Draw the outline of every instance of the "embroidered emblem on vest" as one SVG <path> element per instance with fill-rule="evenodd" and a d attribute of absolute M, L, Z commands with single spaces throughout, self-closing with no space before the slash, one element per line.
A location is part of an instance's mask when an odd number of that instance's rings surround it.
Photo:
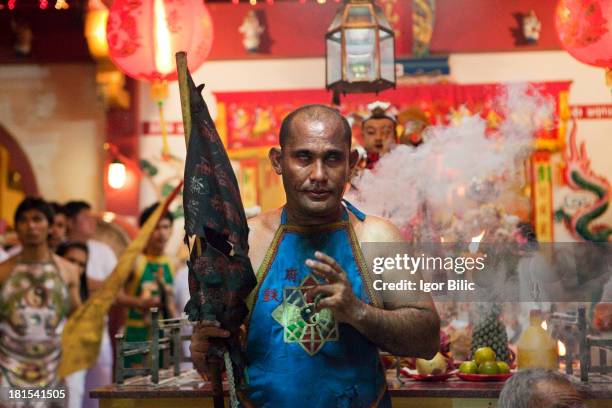
<path fill-rule="evenodd" d="M 306 292 L 318 284 L 313 275 L 309 275 L 296 287 L 284 287 L 283 292 L 283 302 L 273 311 L 272 316 L 284 329 L 284 342 L 289 343 L 298 343 L 310 356 L 314 355 L 329 341 L 337 341 L 339 338 L 338 325 L 330 309 L 324 309 L 317 313 L 314 312 L 314 299 L 307 299 Z"/>

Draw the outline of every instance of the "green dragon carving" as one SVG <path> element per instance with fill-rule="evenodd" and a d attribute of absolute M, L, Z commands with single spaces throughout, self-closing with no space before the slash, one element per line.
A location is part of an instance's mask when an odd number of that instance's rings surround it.
<path fill-rule="evenodd" d="M 611 186 L 608 180 L 596 174 L 591 170 L 590 161 L 587 156 L 584 141 L 578 147 L 576 141 L 576 125 L 574 121 L 573 124 L 568 147 L 564 155 L 566 166 L 564 172 L 564 178 L 570 188 L 577 191 L 582 190 L 592 192 L 597 198 L 595 202 L 587 207 L 581 209 L 571 216 L 562 209 L 558 209 L 555 213 L 556 220 L 563 220 L 573 236 L 579 239 L 595 242 L 608 242 L 612 233 L 612 228 L 606 225 L 592 223 L 599 217 L 605 213 L 609 206 Z"/>

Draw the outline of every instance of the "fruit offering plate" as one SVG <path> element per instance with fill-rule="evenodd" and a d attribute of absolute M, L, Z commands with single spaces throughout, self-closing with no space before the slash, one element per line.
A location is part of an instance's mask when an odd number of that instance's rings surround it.
<path fill-rule="evenodd" d="M 508 373 L 498 374 L 472 374 L 457 372 L 456 374 L 460 379 L 465 381 L 480 382 L 499 382 L 504 381 L 511 377 L 513 374 L 512 372 Z"/>
<path fill-rule="evenodd" d="M 441 374 L 420 374 L 415 370 L 411 370 L 406 368 L 402 368 L 400 372 L 404 376 L 412 379 L 416 381 L 437 382 L 445 381 L 457 373 L 456 371 L 452 371 Z"/>

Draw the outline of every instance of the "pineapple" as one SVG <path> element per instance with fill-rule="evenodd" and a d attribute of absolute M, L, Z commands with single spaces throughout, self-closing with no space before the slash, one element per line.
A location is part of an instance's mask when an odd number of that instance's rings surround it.
<path fill-rule="evenodd" d="M 482 306 L 479 315 L 484 316 L 482 320 L 475 325 L 472 335 L 471 350 L 472 356 L 478 348 L 485 347 L 491 347 L 494 351 L 498 361 L 503 361 L 510 364 L 510 354 L 508 346 L 508 340 L 505 326 L 499 319 L 501 311 L 501 306 L 496 303 L 488 303 Z M 490 306 L 487 311 L 487 306 Z"/>

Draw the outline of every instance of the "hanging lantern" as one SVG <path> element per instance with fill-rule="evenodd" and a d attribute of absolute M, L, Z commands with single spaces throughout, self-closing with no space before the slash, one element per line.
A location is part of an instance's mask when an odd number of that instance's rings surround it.
<path fill-rule="evenodd" d="M 381 9 L 368 0 L 347 0 L 342 8 L 335 17 L 326 34 L 326 87 L 333 90 L 335 94 L 379 92 L 385 89 L 395 87 L 395 61 L 394 32 Z"/>
<path fill-rule="evenodd" d="M 202 0 L 185 0 L 181 1 L 163 0 L 146 0 L 135 2 L 128 0 L 115 0 L 110 10 L 107 29 L 107 37 L 110 56 L 114 64 L 130 77 L 150 82 L 176 79 L 175 52 L 184 51 L 189 54 L 189 71 L 196 71 L 205 60 L 211 49 L 213 38 L 213 30 L 211 17 Z"/>
<path fill-rule="evenodd" d="M 202 0 L 144 0 L 136 2 L 129 0 L 115 0 L 110 10 L 107 27 L 107 37 L 110 58 L 117 67 L 130 77 L 152 83 L 151 96 L 159 106 L 163 145 L 162 154 L 165 158 L 168 154 L 167 134 L 163 114 L 163 102 L 167 95 L 167 81 L 176 80 L 177 76 L 175 61 L 175 52 L 186 51 L 189 57 L 189 70 L 193 72 L 198 69 L 207 57 L 211 49 L 213 40 L 213 29 L 211 17 Z"/>
<path fill-rule="evenodd" d="M 564 49 L 568 51 L 574 58 L 586 64 L 605 68 L 608 86 L 612 86 L 612 0 L 559 0 L 555 15 L 555 23 L 559 39 Z"/>

